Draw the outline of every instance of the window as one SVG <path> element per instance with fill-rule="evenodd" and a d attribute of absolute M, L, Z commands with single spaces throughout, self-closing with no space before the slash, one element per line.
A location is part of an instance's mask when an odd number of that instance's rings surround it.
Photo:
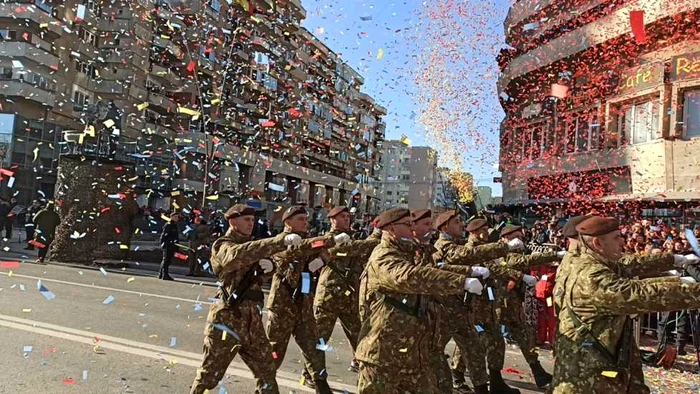
<path fill-rule="evenodd" d="M 51 7 L 50 2 L 49 0 L 34 0 L 34 4 L 40 9 L 46 12 L 47 13 L 52 14 L 53 12 L 53 7 Z"/>
<path fill-rule="evenodd" d="M 5 40 L 16 40 L 17 38 L 17 31 L 14 30 L 0 29 L 0 39 Z"/>
<path fill-rule="evenodd" d="M 11 160 L 13 134 L 15 119 L 15 115 L 11 114 L 0 114 L 0 165 L 7 166 L 10 164 Z"/>
<path fill-rule="evenodd" d="M 700 136 L 700 90 L 695 90 L 693 91 L 688 91 L 684 93 L 684 122 L 685 132 L 687 137 L 696 137 Z"/>
<path fill-rule="evenodd" d="M 620 114 L 618 117 L 618 129 L 622 138 L 622 143 L 638 144 L 650 141 L 658 137 L 659 113 L 660 108 L 658 100 L 644 102 L 625 106 L 620 109 Z"/>
<path fill-rule="evenodd" d="M 531 153 L 530 156 L 531 159 L 535 159 L 539 157 L 541 152 L 542 140 L 542 130 L 541 126 L 537 126 L 532 129 Z"/>
<path fill-rule="evenodd" d="M 79 36 L 82 41 L 86 43 L 88 43 L 96 47 L 97 45 L 97 37 L 95 33 L 88 30 L 82 26 L 81 25 L 79 32 Z"/>
<path fill-rule="evenodd" d="M 7 79 L 12 79 L 13 77 L 13 71 L 12 67 L 0 67 L 0 78 Z"/>
<path fill-rule="evenodd" d="M 99 0 L 84 0 L 83 3 L 86 7 L 87 9 L 91 11 L 92 14 L 96 16 L 100 14 L 100 7 Z M 121 8 L 120 11 L 121 13 Z"/>
<path fill-rule="evenodd" d="M 94 66 L 83 61 L 79 59 L 75 59 L 75 67 L 76 71 L 80 72 L 86 75 L 90 78 L 93 79 L 98 77 L 97 72 L 94 67 Z"/>
<path fill-rule="evenodd" d="M 76 89 L 73 94 L 73 105 L 74 111 L 78 111 L 81 112 L 85 110 L 87 106 L 90 102 L 90 96 Z"/>
<path fill-rule="evenodd" d="M 221 5 L 219 0 L 211 0 L 209 7 L 212 9 L 218 13 L 219 13 L 221 6 Z"/>
<path fill-rule="evenodd" d="M 598 120 L 597 108 L 590 110 L 566 115 L 563 120 L 566 140 L 565 153 L 571 153 L 593 150 L 597 150 L 600 145 L 600 124 Z"/>

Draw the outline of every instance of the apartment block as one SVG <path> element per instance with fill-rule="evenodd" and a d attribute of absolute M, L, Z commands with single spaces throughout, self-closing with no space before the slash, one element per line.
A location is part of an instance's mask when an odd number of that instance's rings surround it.
<path fill-rule="evenodd" d="M 522 0 L 514 3 L 505 21 L 506 41 L 511 47 L 503 50 L 497 59 L 502 72 L 498 82 L 499 98 L 506 113 L 501 129 L 500 169 L 503 173 L 503 201 L 505 205 L 528 207 L 552 205 L 561 208 L 597 203 L 636 202 L 633 214 L 648 213 L 648 209 L 674 207 L 662 214 L 680 217 L 697 211 L 700 167 L 695 160 L 700 129 L 700 35 L 697 22 L 700 12 L 700 2 L 651 0 L 639 1 L 610 0 L 557 2 Z"/>
<path fill-rule="evenodd" d="M 355 207 L 358 213 L 376 213 L 379 199 L 375 186 L 381 167 L 381 153 L 386 127 L 382 119 L 387 110 L 360 89 L 365 79 L 300 24 L 307 14 L 299 1 L 256 0 L 227 2 L 214 0 L 182 2 L 157 0 L 152 2 L 91 0 L 53 1 L 24 1 L 0 3 L 0 57 L 1 77 L 0 142 L 9 153 L 2 157 L 4 166 L 15 171 L 14 189 L 21 201 L 30 201 L 39 191 L 52 196 L 59 153 L 76 149 L 74 141 L 64 138 L 68 134 L 81 134 L 81 152 L 113 153 L 115 158 L 137 167 L 139 204 L 160 207 L 225 207 L 234 201 L 248 202 L 271 213 L 293 203 L 318 207 L 345 204 Z"/>
<path fill-rule="evenodd" d="M 388 209 L 397 206 L 403 206 L 412 209 L 432 208 L 435 200 L 436 185 L 438 181 L 437 152 L 429 147 L 411 147 L 400 141 L 385 141 L 383 155 L 383 164 L 381 176 L 382 202 L 383 209 Z"/>

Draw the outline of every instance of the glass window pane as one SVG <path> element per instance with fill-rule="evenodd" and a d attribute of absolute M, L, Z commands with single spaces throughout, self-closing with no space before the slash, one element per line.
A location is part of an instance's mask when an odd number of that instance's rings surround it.
<path fill-rule="evenodd" d="M 590 137 L 589 150 L 595 150 L 599 149 L 600 145 L 600 125 L 598 121 L 598 115 L 594 112 L 591 116 L 589 126 L 589 133 Z"/>
<path fill-rule="evenodd" d="M 635 144 L 646 142 L 648 138 L 648 134 L 650 130 L 651 116 L 650 112 L 649 103 L 643 103 L 634 106 L 634 111 L 633 136 L 632 143 Z"/>
<path fill-rule="evenodd" d="M 589 129 L 588 114 L 583 113 L 578 115 L 578 119 L 576 131 L 576 151 L 586 151 L 588 143 L 588 135 Z"/>
<path fill-rule="evenodd" d="M 695 91 L 691 91 L 685 92 L 684 111 L 684 123 L 687 137 L 695 137 L 700 136 L 700 89 Z"/>
<path fill-rule="evenodd" d="M 566 144 L 566 153 L 571 153 L 575 152 L 576 124 L 576 117 L 572 116 L 565 124 Z"/>

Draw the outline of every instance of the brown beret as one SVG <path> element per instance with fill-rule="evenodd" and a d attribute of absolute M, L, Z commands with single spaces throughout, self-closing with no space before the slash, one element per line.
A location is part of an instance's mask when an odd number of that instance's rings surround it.
<path fill-rule="evenodd" d="M 305 207 L 303 206 L 292 206 L 287 209 L 284 213 L 282 219 L 283 222 L 292 217 L 299 214 L 308 214 Z"/>
<path fill-rule="evenodd" d="M 485 219 L 479 218 L 475 218 L 469 222 L 466 228 L 467 232 L 472 232 L 486 226 L 487 228 L 488 224 Z"/>
<path fill-rule="evenodd" d="M 573 217 L 563 226 L 562 231 L 562 235 L 567 238 L 578 238 L 578 233 L 576 227 L 582 222 L 591 217 L 591 215 L 583 215 L 581 216 L 577 216 Z"/>
<path fill-rule="evenodd" d="M 417 221 L 427 218 L 431 218 L 432 217 L 432 213 L 430 209 L 422 209 L 420 210 L 415 210 L 411 211 L 411 215 L 414 222 Z"/>
<path fill-rule="evenodd" d="M 610 233 L 619 229 L 619 223 L 617 219 L 608 217 L 592 216 L 583 221 L 579 224 L 575 228 L 578 233 L 582 235 L 593 236 L 598 236 Z"/>
<path fill-rule="evenodd" d="M 345 206 L 337 206 L 329 211 L 327 218 L 331 218 L 343 212 L 349 212 L 348 208 Z"/>
<path fill-rule="evenodd" d="M 255 215 L 255 209 L 252 207 L 245 204 L 236 204 L 231 207 L 225 212 L 224 216 L 227 220 L 243 216 L 248 216 Z"/>
<path fill-rule="evenodd" d="M 386 226 L 395 222 L 399 221 L 399 220 L 410 216 L 410 210 L 403 208 L 397 208 L 399 207 L 390 209 L 379 215 L 376 227 L 382 229 Z"/>
<path fill-rule="evenodd" d="M 504 226 L 504 227 L 500 232 L 500 236 L 503 237 L 507 235 L 521 230 L 522 228 L 521 226 L 510 224 L 508 224 Z"/>
<path fill-rule="evenodd" d="M 456 210 L 448 210 L 439 215 L 436 220 L 434 224 L 434 228 L 438 230 L 444 225 L 448 223 L 451 219 L 457 216 L 458 214 Z"/>

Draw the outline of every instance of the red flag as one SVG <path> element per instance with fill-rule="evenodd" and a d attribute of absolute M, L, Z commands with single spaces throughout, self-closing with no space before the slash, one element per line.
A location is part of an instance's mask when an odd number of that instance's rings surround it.
<path fill-rule="evenodd" d="M 195 62 L 192 60 L 191 60 L 186 68 L 188 72 L 194 72 L 195 70 Z"/>
<path fill-rule="evenodd" d="M 630 23 L 631 29 L 637 43 L 641 44 L 646 42 L 646 36 L 644 20 L 644 10 L 638 10 L 636 11 L 630 11 Z"/>

